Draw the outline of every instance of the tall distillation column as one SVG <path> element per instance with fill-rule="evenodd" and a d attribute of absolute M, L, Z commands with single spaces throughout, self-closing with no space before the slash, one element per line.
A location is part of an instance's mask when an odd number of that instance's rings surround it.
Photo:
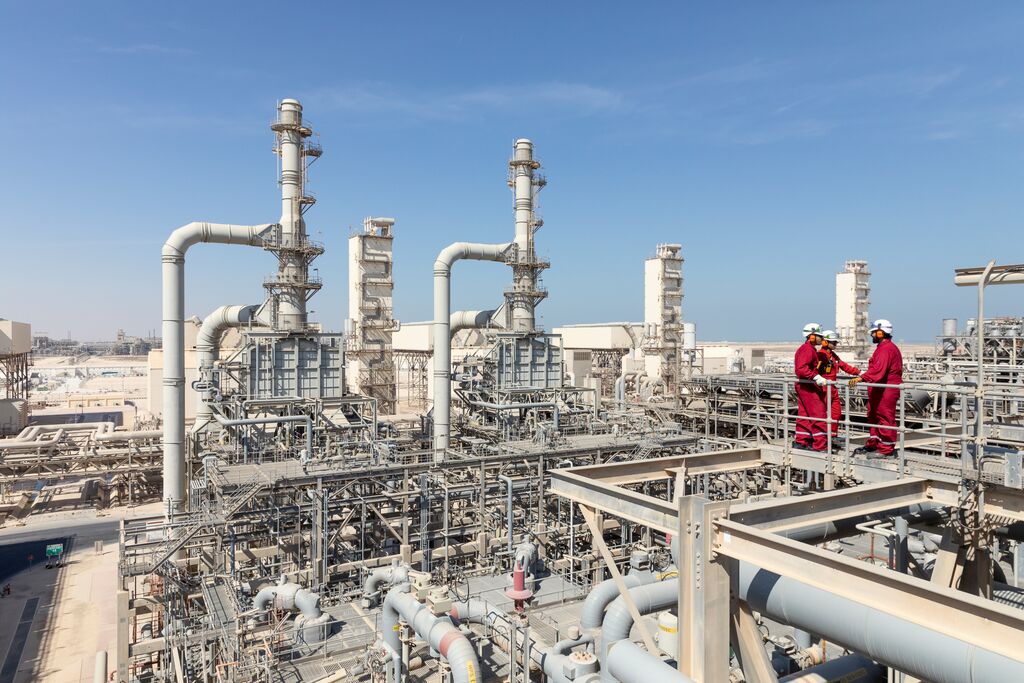
<path fill-rule="evenodd" d="M 536 215 L 536 201 L 537 195 L 546 182 L 543 176 L 534 172 L 540 168 L 540 163 L 533 158 L 533 143 L 527 139 L 517 139 L 514 145 L 514 154 L 509 163 L 509 184 L 514 190 L 515 241 L 516 249 L 510 261 L 513 271 L 513 286 L 506 293 L 509 322 L 507 329 L 513 332 L 530 334 L 536 331 L 535 306 L 547 295 L 539 285 L 539 274 L 548 264 L 536 257 L 533 233 L 544 223 Z"/>
<path fill-rule="evenodd" d="M 309 277 L 309 264 L 323 252 L 323 248 L 307 239 L 303 213 L 316 201 L 305 193 L 306 170 L 309 162 L 320 156 L 320 146 L 306 141 L 313 133 L 309 127 L 303 124 L 301 103 L 293 99 L 284 99 L 278 105 L 278 118 L 270 127 L 277 135 L 276 151 L 280 157 L 280 178 L 282 209 L 279 230 L 267 248 L 278 253 L 278 272 L 264 283 L 273 300 L 274 321 L 273 326 L 276 331 L 295 332 L 304 330 L 307 325 L 306 303 L 310 295 L 320 288 L 320 282 Z"/>

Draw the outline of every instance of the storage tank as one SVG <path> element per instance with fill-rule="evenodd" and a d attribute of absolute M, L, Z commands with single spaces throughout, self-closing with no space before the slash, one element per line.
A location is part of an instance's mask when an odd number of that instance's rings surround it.
<path fill-rule="evenodd" d="M 677 616 L 668 611 L 659 614 L 657 618 L 658 631 L 656 635 L 656 641 L 659 648 L 667 655 L 674 658 L 678 653 L 678 638 L 677 634 L 678 622 Z"/>
<path fill-rule="evenodd" d="M 954 318 L 947 318 L 942 320 L 942 337 L 948 338 L 949 337 L 955 337 L 957 333 L 957 326 L 958 320 Z"/>
<path fill-rule="evenodd" d="M 684 350 L 691 351 L 696 349 L 696 325 L 692 322 L 684 322 L 682 325 L 682 349 Z"/>

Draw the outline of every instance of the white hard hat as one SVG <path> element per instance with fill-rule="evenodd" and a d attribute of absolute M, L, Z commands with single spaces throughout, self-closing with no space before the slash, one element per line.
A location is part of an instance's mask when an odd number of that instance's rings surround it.
<path fill-rule="evenodd" d="M 825 330 L 822 334 L 825 340 L 829 341 L 832 345 L 838 344 L 839 340 L 839 335 L 835 331 L 831 330 Z"/>
<path fill-rule="evenodd" d="M 803 337 L 805 338 L 812 334 L 819 335 L 822 333 L 820 324 L 816 323 L 807 323 L 803 328 Z"/>
<path fill-rule="evenodd" d="M 881 330 L 886 334 L 891 336 L 893 332 L 893 327 L 892 323 L 888 320 L 884 319 L 878 319 L 873 322 L 871 329 L 871 331 L 877 330 Z"/>

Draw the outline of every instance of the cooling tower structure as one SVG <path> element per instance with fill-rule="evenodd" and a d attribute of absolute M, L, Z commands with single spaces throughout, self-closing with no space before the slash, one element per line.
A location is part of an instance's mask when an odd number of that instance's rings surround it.
<path fill-rule="evenodd" d="M 857 359 L 866 359 L 870 356 L 871 346 L 868 333 L 871 322 L 869 316 L 870 273 L 866 261 L 850 260 L 845 262 L 844 271 L 836 274 L 836 325 L 835 330 L 839 336 L 841 345 Z"/>
<path fill-rule="evenodd" d="M 348 278 L 349 282 L 349 311 L 348 378 L 351 391 L 375 399 L 379 413 L 389 415 L 395 412 L 397 391 L 392 339 L 397 323 L 393 317 L 393 240 L 394 218 L 370 217 L 364 220 L 362 231 L 349 236 Z"/>

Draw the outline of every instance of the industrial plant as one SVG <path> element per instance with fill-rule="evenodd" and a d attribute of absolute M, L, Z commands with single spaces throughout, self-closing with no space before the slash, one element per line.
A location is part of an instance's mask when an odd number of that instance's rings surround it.
<path fill-rule="evenodd" d="M 37 632 L 38 613 L 59 614 L 63 600 L 89 595 L 78 629 L 109 628 L 111 645 L 74 664 L 74 679 L 127 683 L 428 683 L 727 683 L 918 681 L 964 683 L 1024 681 L 1024 317 L 986 317 L 985 292 L 994 285 L 1024 285 L 1024 265 L 967 263 L 948 274 L 949 287 L 967 287 L 978 298 L 975 318 L 937 320 L 935 343 L 895 347 L 892 322 L 872 319 L 870 262 L 841 255 L 835 264 L 835 319 L 811 324 L 791 343 L 705 341 L 685 310 L 685 240 L 650 245 L 646 261 L 621 264 L 645 302 L 634 320 L 541 327 L 545 270 L 580 267 L 540 256 L 547 233 L 538 199 L 558 190 L 541 166 L 544 139 L 516 138 L 507 154 L 510 220 L 418 257 L 432 260 L 433 319 L 413 322 L 396 318 L 395 246 L 407 226 L 386 207 L 359 207 L 369 217 L 348 236 L 347 272 L 313 264 L 326 248 L 309 237 L 317 200 L 307 189 L 312 163 L 325 154 L 299 100 L 282 99 L 268 135 L 279 163 L 280 212 L 255 225 L 196 222 L 169 228 L 149 266 L 162 277 L 160 338 L 125 336 L 92 355 L 42 336 L 33 350 L 31 324 L 0 319 L 0 534 L 39 527 L 49 570 L 34 566 L 42 549 L 10 566 L 1 579 L 17 585 L 22 569 L 58 578 L 106 562 L 113 579 L 1 604 L 0 681 L 40 680 L 62 667 L 60 649 Z M 191 258 L 211 244 L 267 253 L 262 300 L 228 301 L 195 319 L 186 308 Z M 452 310 L 453 292 L 478 286 L 459 267 L 469 259 L 508 274 L 487 310 Z M 96 509 L 117 523 L 116 543 L 74 541 L 67 514 Z M 308 306 L 320 289 L 348 284 L 344 329 L 326 330 Z"/>

